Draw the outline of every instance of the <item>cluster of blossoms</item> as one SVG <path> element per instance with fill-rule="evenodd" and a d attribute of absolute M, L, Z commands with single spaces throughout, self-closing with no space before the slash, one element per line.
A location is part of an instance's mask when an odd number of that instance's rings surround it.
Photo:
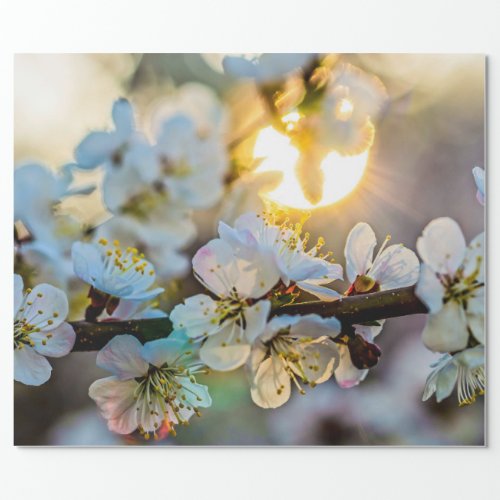
<path fill-rule="evenodd" d="M 416 289 L 416 294 L 428 308 L 429 316 L 422 337 L 424 343 L 430 350 L 444 354 L 432 367 L 433 369 L 426 382 L 423 399 L 427 401 L 434 393 L 438 402 L 450 396 L 456 385 L 459 405 L 465 405 L 473 403 L 478 395 L 484 394 L 486 381 L 485 365 L 485 290 L 484 233 L 479 234 L 467 245 L 461 229 L 457 222 L 450 218 L 444 217 L 430 221 L 417 241 L 417 249 L 423 261 L 419 279 Z M 472 171 L 477 188 L 477 199 L 481 205 L 485 205 L 485 171 L 479 167 L 475 167 Z"/>
<path fill-rule="evenodd" d="M 302 224 L 276 223 L 272 214 L 247 213 L 238 218 L 233 228 L 220 222 L 219 236 L 200 249 L 193 258 L 193 270 L 196 277 L 216 298 L 201 293 L 189 298 L 174 308 L 170 316 L 174 328 L 184 332 L 194 343 L 201 342 L 200 358 L 210 368 L 223 371 L 232 370 L 246 364 L 250 368 L 252 400 L 261 407 L 273 408 L 284 404 L 290 396 L 291 380 L 303 394 L 302 384 L 315 385 L 327 380 L 334 374 L 341 387 L 352 387 L 365 378 L 369 368 L 376 364 L 381 350 L 372 342 L 383 326 L 356 325 L 344 332 L 337 318 L 322 318 L 316 315 L 271 317 L 276 309 L 294 301 L 300 289 L 325 301 L 339 300 L 343 295 L 327 286 L 343 277 L 342 267 L 331 260 L 331 252 L 322 253 L 323 237 L 308 251 L 309 234 L 302 235 Z M 412 251 L 400 245 L 382 247 L 374 260 L 372 254 L 377 241 L 370 225 L 362 223 L 354 227 L 348 238 L 345 251 L 349 284 L 346 295 L 363 294 L 414 284 L 418 277 L 418 259 Z"/>
<path fill-rule="evenodd" d="M 112 114 L 115 130 L 92 132 L 76 147 L 75 156 L 79 168 L 86 169 L 104 168 L 104 176 L 102 188 L 104 204 L 114 217 L 97 227 L 96 238 L 121 239 L 125 244 L 142 248 L 154 262 L 160 276 L 166 280 L 184 275 L 189 263 L 179 252 L 196 236 L 196 228 L 192 220 L 192 210 L 197 209 L 206 209 L 215 205 L 223 195 L 224 177 L 229 166 L 224 141 L 224 115 L 222 107 L 215 96 L 207 88 L 192 85 L 180 90 L 175 101 L 168 101 L 158 107 L 153 125 L 155 137 L 153 142 L 149 141 L 144 133 L 137 130 L 132 106 L 127 99 L 119 99 L 113 104 Z M 179 105 L 184 102 L 191 103 L 189 107 Z"/>

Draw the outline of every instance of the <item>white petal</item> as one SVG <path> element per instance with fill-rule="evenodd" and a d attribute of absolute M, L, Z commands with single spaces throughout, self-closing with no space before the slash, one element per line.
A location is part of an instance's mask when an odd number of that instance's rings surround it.
<path fill-rule="evenodd" d="M 452 352 L 464 349 L 467 345 L 469 333 L 467 327 L 465 312 L 461 306 L 452 300 L 446 304 L 437 314 L 429 314 L 427 323 L 422 334 L 422 339 L 424 343 L 430 350 L 440 352 Z"/>
<path fill-rule="evenodd" d="M 318 384 L 322 383 L 329 379 L 339 364 L 340 358 L 340 354 L 335 343 L 330 340 L 324 339 L 306 345 L 302 352 L 305 357 L 302 361 L 303 370 L 309 382 L 314 382 Z"/>
<path fill-rule="evenodd" d="M 220 332 L 207 338 L 200 350 L 200 357 L 201 361 L 214 370 L 223 371 L 227 371 L 235 369 L 243 365 L 249 357 L 250 351 L 250 347 L 245 338 L 240 332 L 240 327 L 236 325 L 235 320 L 227 323 Z"/>
<path fill-rule="evenodd" d="M 184 304 L 177 305 L 170 314 L 170 319 L 173 324 L 175 329 L 185 329 L 186 334 L 190 337 L 195 338 L 202 336 L 208 336 L 218 332 L 221 328 L 219 321 L 219 313 L 216 311 L 218 303 L 209 296 L 203 294 L 199 294 L 185 299 Z"/>
<path fill-rule="evenodd" d="M 72 349 L 76 339 L 76 335 L 72 326 L 65 322 L 53 330 L 42 332 L 37 332 L 30 334 L 30 338 L 35 342 L 35 350 L 41 355 L 55 357 L 61 357 L 67 355 Z M 47 334 L 51 335 L 50 339 Z"/>
<path fill-rule="evenodd" d="M 108 428 L 113 431 L 122 434 L 128 434 L 136 430 L 138 425 L 137 418 L 136 402 L 134 398 L 134 392 L 139 384 L 134 380 L 129 380 L 123 381 L 119 380 L 115 377 L 108 377 L 94 382 L 89 389 L 89 395 L 97 404 L 103 417 L 108 421 Z"/>
<path fill-rule="evenodd" d="M 485 260 L 484 256 L 485 250 L 485 237 L 484 232 L 476 236 L 470 243 L 467 248 L 463 264 L 464 270 L 464 276 L 468 277 L 474 274 L 476 280 L 480 283 L 484 282 L 484 266 Z"/>
<path fill-rule="evenodd" d="M 402 245 L 391 245 L 384 250 L 375 260 L 368 274 L 375 279 L 380 285 L 381 290 L 386 290 L 413 285 L 417 281 L 419 274 L 419 262 L 417 257 L 414 252 Z"/>
<path fill-rule="evenodd" d="M 327 318 L 323 318 L 315 314 L 310 314 L 303 316 L 297 316 L 296 322 L 292 323 L 290 329 L 290 336 L 299 338 L 300 337 L 305 337 L 318 338 L 324 336 L 334 337 L 341 332 L 341 325 L 339 320 L 333 317 Z"/>
<path fill-rule="evenodd" d="M 193 258 L 193 270 L 207 288 L 220 297 L 225 297 L 229 295 L 238 278 L 237 271 L 234 266 L 235 258 L 229 245 L 223 241 L 218 239 L 214 239 L 198 250 Z"/>
<path fill-rule="evenodd" d="M 80 168 L 91 169 L 108 161 L 113 153 L 120 145 L 120 139 L 115 133 L 101 132 L 92 132 L 87 135 L 77 147 L 75 151 L 75 158 Z"/>
<path fill-rule="evenodd" d="M 85 282 L 93 286 L 96 282 L 96 280 L 102 276 L 104 271 L 104 264 L 102 255 L 96 245 L 88 243 L 75 242 L 72 247 L 72 257 L 75 274 Z"/>
<path fill-rule="evenodd" d="M 436 399 L 438 403 L 449 396 L 453 390 L 455 386 L 457 380 L 458 372 L 458 368 L 455 363 L 448 363 L 439 371 L 436 382 Z"/>
<path fill-rule="evenodd" d="M 179 377 L 178 380 L 182 387 L 179 391 L 179 398 L 183 395 L 185 396 L 185 400 L 194 407 L 210 407 L 212 403 L 212 400 L 209 394 L 208 389 L 205 385 L 200 384 L 191 382 L 188 377 Z"/>
<path fill-rule="evenodd" d="M 262 300 L 244 310 L 244 316 L 246 321 L 245 332 L 245 336 L 250 343 L 253 343 L 264 331 L 271 308 L 271 302 L 267 300 Z"/>
<path fill-rule="evenodd" d="M 46 358 L 35 352 L 33 348 L 26 345 L 23 348 L 14 350 L 14 379 L 19 382 L 29 385 L 38 386 L 49 380 L 51 374 L 52 368 Z"/>
<path fill-rule="evenodd" d="M 432 220 L 424 229 L 422 235 L 417 241 L 417 249 L 423 261 L 428 265 L 436 272 L 442 274 L 453 275 L 461 264 L 464 259 L 466 246 L 463 234 L 459 226 L 453 219 L 447 217 L 443 217 Z"/>
<path fill-rule="evenodd" d="M 352 363 L 348 347 L 343 345 L 338 346 L 340 357 L 339 365 L 335 370 L 335 377 L 338 384 L 341 388 L 347 389 L 356 386 L 365 379 L 368 373 L 368 370 L 358 370 Z"/>
<path fill-rule="evenodd" d="M 309 281 L 313 281 L 310 280 L 303 281 L 297 282 L 297 286 L 302 290 L 307 292 L 323 301 L 327 302 L 331 302 L 340 298 L 341 294 L 331 289 L 324 286 L 313 284 Z"/>
<path fill-rule="evenodd" d="M 425 304 L 431 313 L 436 313 L 442 309 L 445 289 L 436 274 L 428 264 L 422 264 L 421 267 L 419 279 L 415 289 L 415 293 L 420 300 Z"/>
<path fill-rule="evenodd" d="M 357 223 L 350 232 L 347 239 L 344 252 L 346 263 L 346 271 L 348 279 L 351 283 L 355 280 L 357 275 L 364 275 L 372 265 L 373 250 L 376 244 L 376 237 L 371 227 L 366 223 Z"/>
<path fill-rule="evenodd" d="M 26 305 L 23 312 L 19 311 L 18 316 L 25 319 L 36 328 L 39 328 L 43 331 L 50 331 L 62 324 L 67 316 L 69 308 L 66 294 L 61 290 L 49 284 L 41 284 L 36 286 L 26 298 Z"/>
<path fill-rule="evenodd" d="M 385 320 L 379 320 L 377 325 L 353 325 L 354 329 L 355 329 L 355 333 L 362 335 L 364 339 L 369 342 L 373 342 L 375 337 L 382 331 Z"/>
<path fill-rule="evenodd" d="M 186 359 L 184 356 L 179 362 L 182 353 L 188 350 L 188 338 L 179 332 L 174 331 L 169 336 L 169 337 L 148 342 L 142 347 L 141 354 L 144 359 L 151 364 L 159 368 L 166 364 L 171 365 L 184 363 Z"/>
<path fill-rule="evenodd" d="M 485 343 L 485 316 L 484 289 L 480 289 L 474 297 L 469 299 L 467 303 L 467 309 L 466 313 L 467 323 L 477 341 L 484 345 Z"/>
<path fill-rule="evenodd" d="M 485 350 L 484 346 L 475 346 L 477 347 L 467 349 L 457 354 L 453 358 L 454 360 L 469 369 L 474 369 L 485 365 Z"/>
<path fill-rule="evenodd" d="M 126 138 L 127 136 L 131 134 L 135 127 L 133 108 L 128 100 L 124 98 L 121 98 L 116 100 L 113 104 L 112 111 L 112 118 L 117 130 L 120 134 L 122 138 Z"/>
<path fill-rule="evenodd" d="M 143 376 L 147 373 L 149 366 L 147 362 L 142 358 L 142 345 L 139 340 L 131 335 L 118 335 L 109 341 L 106 345 L 97 355 L 96 363 L 99 367 L 112 373 L 120 380 L 125 380 Z"/>
<path fill-rule="evenodd" d="M 24 287 L 23 280 L 21 276 L 17 274 L 14 274 L 14 316 L 16 316 L 16 314 L 21 306 L 21 304 L 23 300 L 23 293 Z"/>
<path fill-rule="evenodd" d="M 263 361 L 260 365 L 252 381 L 251 388 L 251 396 L 254 403 L 263 408 L 276 408 L 287 402 L 290 396 L 291 390 L 290 378 L 285 370 L 283 365 L 279 359 L 275 357 L 270 357 Z"/>

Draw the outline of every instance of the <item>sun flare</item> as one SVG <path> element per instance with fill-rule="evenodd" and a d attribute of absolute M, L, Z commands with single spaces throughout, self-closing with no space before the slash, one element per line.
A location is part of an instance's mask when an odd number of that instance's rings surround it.
<path fill-rule="evenodd" d="M 368 162 L 369 152 L 369 147 L 362 153 L 350 156 L 344 156 L 334 151 L 330 152 L 321 163 L 321 170 L 324 176 L 323 193 L 321 198 L 317 203 L 313 204 L 305 197 L 303 189 L 297 176 L 295 168 L 300 155 L 298 149 L 291 144 L 289 138 L 277 131 L 272 127 L 267 127 L 260 131 L 254 149 L 254 158 L 263 158 L 262 162 L 256 169 L 256 173 L 275 171 L 281 172 L 283 177 L 279 185 L 273 190 L 263 193 L 265 198 L 282 206 L 302 210 L 308 210 L 327 206 L 336 202 L 348 195 L 358 184 L 363 176 Z"/>

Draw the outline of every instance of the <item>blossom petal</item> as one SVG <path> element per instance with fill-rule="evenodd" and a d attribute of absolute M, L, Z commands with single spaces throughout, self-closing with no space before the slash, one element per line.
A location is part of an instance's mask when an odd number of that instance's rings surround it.
<path fill-rule="evenodd" d="M 455 355 L 454 358 L 456 361 L 469 369 L 474 369 L 485 365 L 485 350 L 484 346 L 475 346 L 477 347 L 467 349 Z"/>
<path fill-rule="evenodd" d="M 431 267 L 426 264 L 422 264 L 421 267 L 419 279 L 415 289 L 415 293 L 420 300 L 422 300 L 429 310 L 429 312 L 434 314 L 441 310 L 443 306 L 443 300 L 445 292 L 445 289 L 438 277 Z"/>
<path fill-rule="evenodd" d="M 21 306 L 23 299 L 23 293 L 24 287 L 23 280 L 21 276 L 17 274 L 14 274 L 14 315 L 15 317 L 18 311 Z"/>
<path fill-rule="evenodd" d="M 223 371 L 227 371 L 235 369 L 243 365 L 250 355 L 250 346 L 246 341 L 244 337 L 235 332 L 235 329 L 241 328 L 233 321 L 227 324 L 220 332 L 207 338 L 200 350 L 200 357 L 201 361 L 214 370 Z"/>
<path fill-rule="evenodd" d="M 351 283 L 355 281 L 357 275 L 365 275 L 372 264 L 373 251 L 377 243 L 375 234 L 371 227 L 366 223 L 357 223 L 350 232 L 347 239 L 344 252 L 346 263 L 346 271 L 348 279 Z"/>
<path fill-rule="evenodd" d="M 178 379 L 183 388 L 179 390 L 179 397 L 184 400 L 190 404 L 194 407 L 211 407 L 212 401 L 207 386 L 199 384 L 195 382 L 191 382 L 188 377 L 181 377 Z M 185 399 L 181 397 L 184 395 Z"/>
<path fill-rule="evenodd" d="M 38 386 L 48 381 L 51 375 L 52 367 L 45 357 L 35 352 L 35 350 L 26 345 L 23 348 L 14 350 L 14 379 L 17 381 L 27 385 Z"/>
<path fill-rule="evenodd" d="M 306 345 L 302 352 L 305 359 L 302 360 L 303 371 L 308 381 L 318 384 L 322 383 L 329 379 L 339 364 L 340 358 L 340 354 L 335 343 L 327 339 L 323 339 Z"/>
<path fill-rule="evenodd" d="M 454 363 L 447 363 L 439 372 L 436 383 L 436 399 L 438 403 L 444 399 L 449 397 L 455 386 L 457 380 L 458 374 L 458 366 Z"/>
<path fill-rule="evenodd" d="M 291 393 L 291 387 L 290 378 L 280 360 L 276 357 L 271 357 L 264 360 L 260 365 L 252 381 L 251 388 L 251 396 L 254 403 L 263 408 L 277 408 L 287 402 Z"/>
<path fill-rule="evenodd" d="M 30 335 L 31 340 L 33 340 L 35 344 L 35 351 L 44 356 L 59 357 L 67 355 L 73 348 L 76 338 L 75 332 L 72 326 L 68 323 L 64 322 L 55 329 L 45 332 L 35 332 Z"/>
<path fill-rule="evenodd" d="M 219 314 L 217 311 L 217 302 L 207 295 L 199 294 L 185 299 L 184 304 L 177 305 L 170 314 L 170 318 L 173 324 L 175 329 L 185 329 L 186 334 L 190 337 L 195 338 L 203 336 L 208 336 L 218 332 L 222 328 L 219 324 Z"/>
<path fill-rule="evenodd" d="M 229 295 L 237 279 L 237 273 L 234 267 L 234 256 L 230 246 L 225 242 L 219 239 L 214 239 L 198 250 L 193 258 L 193 269 L 197 276 L 201 279 L 203 284 L 211 291 L 220 297 L 225 297 Z"/>
<path fill-rule="evenodd" d="M 109 429 L 120 434 L 128 434 L 136 430 L 138 426 L 136 404 L 134 393 L 139 384 L 134 380 L 120 380 L 115 377 L 108 377 L 94 382 L 89 389 L 89 395 L 97 404 L 102 415 L 108 422 Z"/>
<path fill-rule="evenodd" d="M 464 259 L 466 247 L 464 236 L 458 224 L 452 219 L 447 217 L 443 217 L 432 220 L 424 229 L 422 235 L 417 241 L 417 249 L 423 261 L 433 269 L 437 273 L 449 275 L 453 275 L 461 264 Z"/>
<path fill-rule="evenodd" d="M 104 273 L 104 264 L 102 255 L 96 245 L 89 243 L 75 242 L 72 246 L 72 257 L 75 274 L 85 282 L 93 286 L 98 278 Z"/>
<path fill-rule="evenodd" d="M 384 250 L 375 260 L 368 274 L 372 277 L 379 283 L 381 290 L 386 290 L 413 285 L 417 281 L 419 274 L 419 260 L 413 251 L 401 245 L 391 245 Z"/>
<path fill-rule="evenodd" d="M 133 132 L 135 128 L 135 124 L 133 108 L 128 100 L 124 98 L 119 98 L 113 103 L 112 112 L 112 117 L 117 131 L 122 138 L 126 138 Z"/>
<path fill-rule="evenodd" d="M 367 369 L 361 370 L 357 369 L 352 363 L 348 347 L 343 345 L 339 345 L 338 349 L 340 356 L 339 364 L 334 372 L 336 381 L 341 388 L 347 389 L 356 386 L 367 377 L 368 371 Z"/>
<path fill-rule="evenodd" d="M 108 161 L 114 150 L 120 146 L 120 139 L 115 133 L 98 131 L 99 132 L 92 132 L 85 137 L 75 150 L 75 158 L 79 167 L 86 169 L 92 169 Z"/>
<path fill-rule="evenodd" d="M 245 331 L 245 335 L 248 341 L 252 343 L 264 332 L 269 314 L 271 309 L 271 302 L 267 300 L 261 300 L 244 311 L 244 315 L 246 322 Z"/>
<path fill-rule="evenodd" d="M 19 311 L 18 315 L 35 327 L 39 328 L 43 331 L 50 331 L 62 324 L 67 316 L 69 310 L 68 301 L 65 293 L 61 290 L 49 284 L 39 284 L 27 295 L 24 311 Z"/>
<path fill-rule="evenodd" d="M 474 274 L 476 282 L 483 283 L 485 279 L 484 274 L 484 269 L 485 237 L 484 232 L 476 236 L 470 243 L 467 248 L 463 264 L 463 270 L 464 276 L 469 277 Z"/>
<path fill-rule="evenodd" d="M 159 368 L 166 364 L 172 365 L 181 357 L 183 352 L 188 350 L 188 338 L 183 335 L 176 335 L 176 331 L 172 333 L 169 337 L 148 342 L 142 346 L 141 353 L 142 358 L 151 364 Z M 184 357 L 180 363 L 184 362 L 185 358 Z"/>
<path fill-rule="evenodd" d="M 422 334 L 422 339 L 424 343 L 430 350 L 440 352 L 452 352 L 464 349 L 467 345 L 469 335 L 467 327 L 465 312 L 462 306 L 453 301 L 449 301 L 437 314 L 429 314 L 427 323 Z"/>
<path fill-rule="evenodd" d="M 334 337 L 341 332 L 341 322 L 335 317 L 323 318 L 315 314 L 310 314 L 303 316 L 296 316 L 296 321 L 290 325 L 290 336 L 299 338 L 301 337 L 318 338 L 324 336 Z"/>
<path fill-rule="evenodd" d="M 118 335 L 109 341 L 106 345 L 97 355 L 96 363 L 99 367 L 112 373 L 120 380 L 126 380 L 144 376 L 148 371 L 149 366 L 142 356 L 142 345 L 139 340 L 131 335 Z"/>
<path fill-rule="evenodd" d="M 313 280 L 306 280 L 304 281 L 297 282 L 297 286 L 302 290 L 318 298 L 323 301 L 330 302 L 337 300 L 341 297 L 341 294 L 331 289 L 321 285 L 317 285 L 309 282 Z"/>
<path fill-rule="evenodd" d="M 467 323 L 477 341 L 484 345 L 485 343 L 485 321 L 484 317 L 485 313 L 484 292 L 484 289 L 480 289 L 475 296 L 469 299 L 467 303 L 467 312 L 466 310 Z"/>

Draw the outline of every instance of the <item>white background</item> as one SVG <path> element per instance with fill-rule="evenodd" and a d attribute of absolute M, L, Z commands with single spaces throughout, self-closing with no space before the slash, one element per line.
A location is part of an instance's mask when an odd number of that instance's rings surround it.
<path fill-rule="evenodd" d="M 264 1 L 180 0 L 174 4 L 170 0 L 130 2 L 109 0 L 63 1 L 2 1 L 0 8 L 0 82 L 1 96 L 0 119 L 1 171 L 0 192 L 2 229 L 1 234 L 1 278 L 0 421 L 0 497 L 8 500 L 41 499 L 138 499 L 153 495 L 158 498 L 326 498 L 415 499 L 455 498 L 500 499 L 498 362 L 500 297 L 496 289 L 499 268 L 500 242 L 495 214 L 500 211 L 496 190 L 499 184 L 500 90 L 500 0 L 419 0 L 333 1 Z M 489 90 L 489 295 L 489 449 L 108 449 L 17 449 L 12 446 L 12 352 L 11 342 L 12 196 L 13 52 L 126 52 L 268 52 L 272 51 L 329 52 L 457 52 L 488 54 Z"/>

